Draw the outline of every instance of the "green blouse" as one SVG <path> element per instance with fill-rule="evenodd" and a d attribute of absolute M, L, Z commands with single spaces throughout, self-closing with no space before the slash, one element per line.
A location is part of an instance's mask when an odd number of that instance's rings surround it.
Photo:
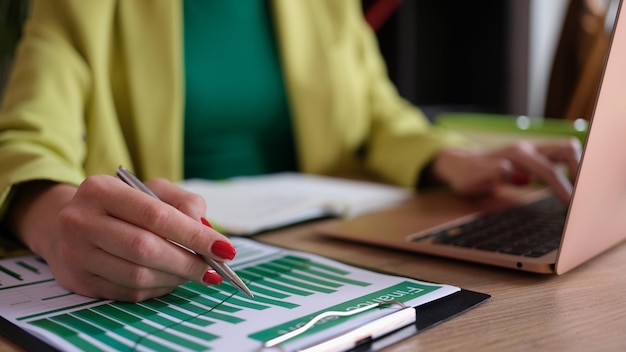
<path fill-rule="evenodd" d="M 184 178 L 197 178 L 220 179 L 230 177 L 293 170 L 297 169 L 289 108 L 271 20 L 270 7 L 266 1 L 249 0 L 243 1 L 224 1 L 184 0 L 185 117 L 184 134 Z"/>

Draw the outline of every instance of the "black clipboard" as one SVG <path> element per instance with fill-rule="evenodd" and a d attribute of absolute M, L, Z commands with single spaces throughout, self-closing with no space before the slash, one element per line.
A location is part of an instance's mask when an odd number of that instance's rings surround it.
<path fill-rule="evenodd" d="M 378 351 L 415 335 L 423 331 L 436 326 L 461 314 L 485 302 L 492 297 L 488 294 L 463 289 L 450 295 L 414 308 L 416 311 L 416 323 L 401 329 L 375 340 L 367 341 L 355 347 L 350 351 L 357 352 L 363 352 Z"/>

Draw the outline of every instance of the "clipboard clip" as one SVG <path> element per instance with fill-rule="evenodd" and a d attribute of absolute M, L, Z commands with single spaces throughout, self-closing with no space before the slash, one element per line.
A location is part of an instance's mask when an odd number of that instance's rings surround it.
<path fill-rule="evenodd" d="M 263 348 L 270 348 L 275 347 L 291 339 L 296 337 L 305 332 L 321 320 L 330 317 L 345 317 L 355 315 L 382 306 L 395 304 L 400 306 L 403 310 L 409 308 L 414 309 L 406 305 L 400 301 L 395 300 L 393 301 L 389 301 L 376 303 L 361 307 L 360 308 L 348 311 L 327 311 L 317 315 L 310 320 L 304 325 L 297 329 L 267 341 L 263 344 Z"/>

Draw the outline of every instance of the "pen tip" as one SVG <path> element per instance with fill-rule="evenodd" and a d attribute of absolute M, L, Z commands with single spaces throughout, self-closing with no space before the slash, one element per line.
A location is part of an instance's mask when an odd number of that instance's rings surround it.
<path fill-rule="evenodd" d="M 254 295 L 248 287 L 244 285 L 245 286 L 241 287 L 241 291 L 249 297 L 252 298 L 254 298 Z"/>

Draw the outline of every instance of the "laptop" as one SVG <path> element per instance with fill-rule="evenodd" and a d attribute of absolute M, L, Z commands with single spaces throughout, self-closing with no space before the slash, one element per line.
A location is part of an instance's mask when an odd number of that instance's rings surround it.
<path fill-rule="evenodd" d="M 423 193 L 399 207 L 344 220 L 319 228 L 319 234 L 352 241 L 533 272 L 563 274 L 584 263 L 626 239 L 626 148 L 623 142 L 626 131 L 626 65 L 626 12 L 621 10 L 620 2 L 593 114 L 591 117 L 579 171 L 570 203 L 565 205 L 547 190 L 520 188 L 503 188 L 491 199 L 468 200 L 449 194 Z"/>

